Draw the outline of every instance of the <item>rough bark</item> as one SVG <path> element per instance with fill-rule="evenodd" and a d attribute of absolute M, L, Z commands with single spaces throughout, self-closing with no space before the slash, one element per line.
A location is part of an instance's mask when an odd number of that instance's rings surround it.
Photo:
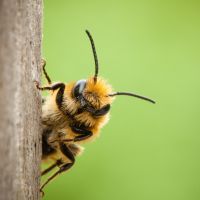
<path fill-rule="evenodd" d="M 41 37 L 42 0 L 0 0 L 0 160 L 0 200 L 26 200 L 30 199 L 37 200 L 40 198 L 39 188 L 40 174 L 41 140 L 40 136 L 41 130 L 40 126 L 41 106 L 41 98 L 33 82 L 35 80 L 40 80 Z"/>

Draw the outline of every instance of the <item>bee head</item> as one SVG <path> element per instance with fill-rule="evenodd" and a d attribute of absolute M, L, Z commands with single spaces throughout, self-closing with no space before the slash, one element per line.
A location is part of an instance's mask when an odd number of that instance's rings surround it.
<path fill-rule="evenodd" d="M 115 95 L 124 95 L 131 96 L 142 99 L 148 101 L 152 103 L 156 102 L 146 97 L 131 93 L 127 92 L 112 92 L 112 89 L 110 85 L 103 79 L 99 77 L 98 76 L 99 68 L 97 56 L 95 47 L 93 39 L 91 35 L 88 30 L 86 30 L 86 34 L 88 35 L 92 48 L 94 58 L 95 66 L 95 72 L 94 76 L 86 80 L 84 79 L 80 80 L 73 84 L 72 91 L 72 96 L 74 100 L 80 104 L 80 109 L 83 109 L 91 113 L 95 116 L 100 116 L 104 115 L 108 113 L 110 109 L 110 105 L 114 99 Z"/>
<path fill-rule="evenodd" d="M 72 91 L 73 95 L 72 95 L 79 103 L 81 108 L 86 110 L 91 113 L 95 116 L 100 116 L 104 115 L 108 113 L 110 109 L 110 105 L 114 99 L 113 97 L 108 96 L 112 91 L 112 89 L 110 85 L 103 79 L 98 77 L 98 81 L 94 82 L 94 77 L 90 77 L 89 79 L 85 80 L 80 80 L 75 83 L 73 88 Z"/>

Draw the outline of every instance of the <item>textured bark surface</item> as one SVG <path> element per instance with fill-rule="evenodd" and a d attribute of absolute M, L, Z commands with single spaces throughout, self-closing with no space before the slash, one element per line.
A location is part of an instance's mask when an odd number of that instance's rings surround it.
<path fill-rule="evenodd" d="M 0 0 L 0 200 L 17 200 L 40 199 L 39 188 L 40 170 L 41 140 L 40 136 L 41 130 L 40 126 L 41 106 L 41 98 L 33 82 L 35 80 L 39 80 L 40 76 L 41 42 L 41 28 L 42 6 L 42 0 Z"/>

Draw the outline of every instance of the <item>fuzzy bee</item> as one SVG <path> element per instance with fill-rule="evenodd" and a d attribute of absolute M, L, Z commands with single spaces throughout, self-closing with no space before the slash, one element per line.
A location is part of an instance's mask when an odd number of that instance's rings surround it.
<path fill-rule="evenodd" d="M 46 62 L 42 60 L 42 66 L 44 74 L 48 82 L 48 86 L 42 87 L 36 82 L 36 87 L 40 90 L 46 90 L 50 91 L 50 95 L 44 100 L 42 108 L 42 124 L 43 128 L 42 137 L 42 161 L 49 160 L 55 162 L 41 173 L 44 175 L 56 167 L 60 168 L 55 173 L 46 180 L 41 187 L 41 192 L 48 183 L 58 175 L 68 170 L 74 165 L 75 157 L 82 152 L 82 148 L 79 144 L 93 140 L 98 136 L 101 128 L 108 122 L 109 118 L 110 105 L 111 105 L 116 95 L 126 95 L 135 97 L 154 103 L 154 101 L 146 97 L 145 97 L 131 93 L 123 92 L 113 92 L 111 86 L 102 78 L 98 77 L 99 66 L 96 52 L 94 42 L 90 33 L 86 29 L 87 36 L 88 36 L 92 47 L 95 64 L 95 73 L 92 77 L 74 82 L 74 81 L 66 84 L 62 82 L 52 83 L 45 69 Z"/>

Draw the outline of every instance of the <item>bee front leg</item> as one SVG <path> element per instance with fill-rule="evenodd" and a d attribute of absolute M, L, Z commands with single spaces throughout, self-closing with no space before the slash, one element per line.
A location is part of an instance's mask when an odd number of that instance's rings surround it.
<path fill-rule="evenodd" d="M 41 66 L 43 70 L 43 74 L 44 72 L 45 77 L 47 80 L 49 85 L 52 83 L 50 78 L 45 68 L 46 64 L 46 62 L 43 58 L 41 61 Z"/>
<path fill-rule="evenodd" d="M 56 83 L 50 86 L 42 87 L 40 86 L 38 81 L 34 81 L 36 85 L 37 89 L 42 90 L 52 90 L 53 91 L 61 88 L 65 88 L 65 84 L 63 83 Z"/>
<path fill-rule="evenodd" d="M 75 133 L 80 135 L 76 136 L 72 139 L 66 139 L 60 140 L 63 142 L 73 142 L 82 141 L 87 139 L 93 135 L 92 131 L 86 130 L 86 129 L 74 126 L 71 126 L 71 130 Z"/>
<path fill-rule="evenodd" d="M 61 151 L 65 156 L 66 157 L 72 162 L 68 163 L 63 163 L 63 164 L 60 168 L 60 169 L 47 179 L 47 181 L 41 186 L 40 190 L 44 195 L 43 189 L 46 185 L 58 175 L 65 171 L 66 171 L 72 167 L 75 162 L 75 158 L 73 154 L 69 148 L 68 148 L 66 144 L 62 143 L 60 143 L 60 149 Z"/>
<path fill-rule="evenodd" d="M 81 128 L 74 126 L 71 127 L 73 132 L 80 134 L 81 135 L 76 136 L 73 140 L 74 142 L 79 141 L 85 140 L 92 136 L 93 134 L 91 131 Z"/>

